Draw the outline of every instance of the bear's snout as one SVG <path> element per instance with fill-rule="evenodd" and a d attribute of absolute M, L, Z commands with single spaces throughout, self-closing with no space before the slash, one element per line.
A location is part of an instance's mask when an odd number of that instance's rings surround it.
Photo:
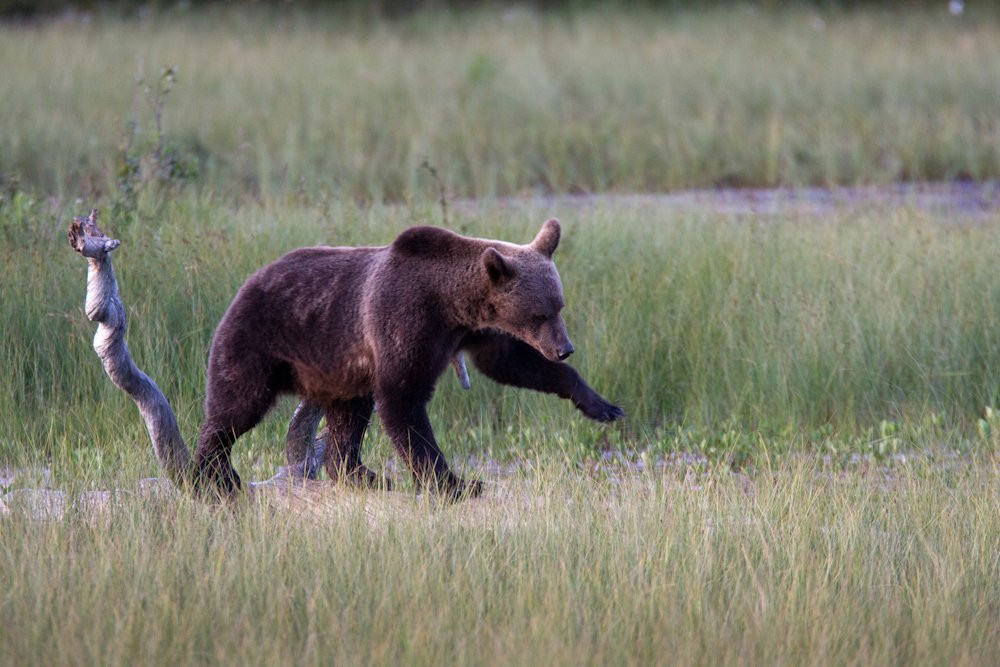
<path fill-rule="evenodd" d="M 542 340 L 542 345 L 537 347 L 547 358 L 553 361 L 565 361 L 575 350 L 574 345 L 569 337 L 564 323 L 561 317 L 556 316 L 543 331 Z"/>

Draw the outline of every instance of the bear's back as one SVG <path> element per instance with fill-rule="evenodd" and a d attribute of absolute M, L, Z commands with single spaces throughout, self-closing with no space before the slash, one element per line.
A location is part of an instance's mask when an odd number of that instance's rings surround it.
<path fill-rule="evenodd" d="M 312 354 L 311 350 L 324 340 L 329 341 L 360 336 L 361 303 L 366 280 L 386 248 L 353 248 L 317 246 L 294 250 L 254 273 L 240 289 L 219 325 L 215 339 L 239 337 L 243 347 L 266 347 L 281 356 Z"/>

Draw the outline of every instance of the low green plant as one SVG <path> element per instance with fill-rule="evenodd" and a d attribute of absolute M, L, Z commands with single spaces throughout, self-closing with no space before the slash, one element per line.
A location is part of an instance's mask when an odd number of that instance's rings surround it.
<path fill-rule="evenodd" d="M 148 84 L 140 73 L 136 78 L 131 118 L 127 124 L 126 135 L 118 150 L 116 193 L 111 199 L 110 213 L 121 227 L 136 218 L 139 211 L 139 197 L 144 189 L 153 189 L 153 197 L 159 198 L 177 194 L 177 187 L 197 181 L 200 173 L 197 156 L 182 150 L 168 138 L 165 128 L 165 111 L 167 98 L 177 82 L 177 66 L 161 68 L 156 84 Z M 151 129 L 145 130 L 140 109 L 145 101 L 152 118 Z"/>
<path fill-rule="evenodd" d="M 983 411 L 983 416 L 978 420 L 977 425 L 980 436 L 985 444 L 997 450 L 1000 446 L 1000 414 L 997 410 L 990 406 L 986 406 Z"/>

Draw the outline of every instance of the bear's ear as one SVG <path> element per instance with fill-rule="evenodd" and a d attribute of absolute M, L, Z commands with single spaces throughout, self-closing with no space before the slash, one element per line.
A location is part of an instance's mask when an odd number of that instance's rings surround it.
<path fill-rule="evenodd" d="M 506 259 L 493 247 L 488 247 L 481 255 L 482 262 L 492 283 L 497 285 L 502 284 L 514 277 L 515 273 L 512 263 Z"/>
<path fill-rule="evenodd" d="M 543 254 L 551 258 L 559 243 L 561 232 L 560 224 L 557 218 L 551 218 L 545 222 L 541 229 L 531 244 L 531 247 Z"/>

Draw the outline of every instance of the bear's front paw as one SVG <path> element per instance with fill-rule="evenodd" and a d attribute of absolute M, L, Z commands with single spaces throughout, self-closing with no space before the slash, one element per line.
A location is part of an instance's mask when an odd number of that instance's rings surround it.
<path fill-rule="evenodd" d="M 623 409 L 599 397 L 596 397 L 578 406 L 582 413 L 589 418 L 599 422 L 605 423 L 613 421 L 624 417 L 625 413 Z"/>

